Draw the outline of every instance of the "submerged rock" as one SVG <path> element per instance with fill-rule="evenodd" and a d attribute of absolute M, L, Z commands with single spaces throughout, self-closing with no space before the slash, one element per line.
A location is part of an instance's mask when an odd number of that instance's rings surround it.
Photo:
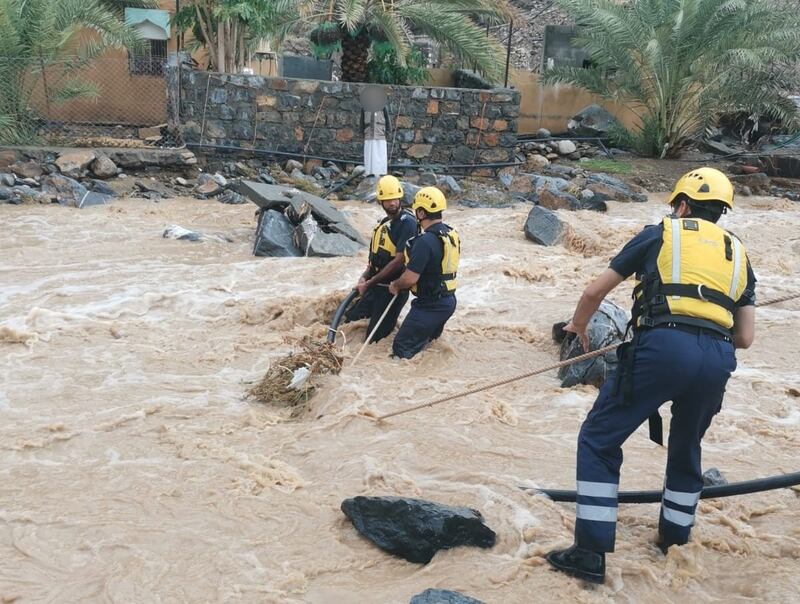
<path fill-rule="evenodd" d="M 428 589 L 423 592 L 415 596 L 410 600 L 409 604 L 485 604 L 481 601 L 453 591 L 438 589 Z"/>
<path fill-rule="evenodd" d="M 703 473 L 703 482 L 704 486 L 720 486 L 729 484 L 727 480 L 718 468 L 710 468 Z"/>
<path fill-rule="evenodd" d="M 496 537 L 494 531 L 484 524 L 482 515 L 476 510 L 464 507 L 453 507 L 422 500 L 396 497 L 367 497 L 360 496 L 343 501 L 340 508 L 361 534 L 383 550 L 412 562 L 427 564 L 439 550 L 465 545 L 487 548 L 494 546 Z"/>
<path fill-rule="evenodd" d="M 537 244 L 547 246 L 552 246 L 559 242 L 564 232 L 564 225 L 554 212 L 539 206 L 534 206 L 528 216 L 524 226 L 524 231 L 527 238 Z"/>
<path fill-rule="evenodd" d="M 589 338 L 591 350 L 597 350 L 609 345 L 622 342 L 628 321 L 628 313 L 620 307 L 608 301 L 603 301 L 591 319 L 587 331 Z M 612 350 L 604 355 L 559 369 L 558 377 L 562 380 L 562 387 L 570 387 L 580 384 L 588 384 L 600 387 L 609 373 L 618 366 L 617 352 Z M 553 336 L 555 341 L 561 344 L 560 353 L 560 360 L 567 360 L 585 354 L 581 342 L 574 334 L 562 331 L 565 323 L 558 323 L 553 326 Z"/>
<path fill-rule="evenodd" d="M 202 237 L 200 233 L 188 230 L 178 225 L 170 225 L 163 233 L 162 237 L 176 240 L 201 241 Z"/>

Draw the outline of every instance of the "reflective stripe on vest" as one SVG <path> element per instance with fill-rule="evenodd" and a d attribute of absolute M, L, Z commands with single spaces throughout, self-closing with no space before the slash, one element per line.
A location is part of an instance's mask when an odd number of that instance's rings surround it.
<path fill-rule="evenodd" d="M 742 245 L 734 236 L 732 239 L 734 251 L 734 263 L 730 289 L 728 295 L 730 298 L 735 299 L 740 279 L 741 267 Z"/>
<path fill-rule="evenodd" d="M 675 219 L 671 220 L 672 243 L 673 247 L 672 252 L 672 283 L 681 283 L 681 241 L 680 232 L 681 226 L 679 220 Z M 673 299 L 677 300 L 681 296 L 673 296 Z"/>

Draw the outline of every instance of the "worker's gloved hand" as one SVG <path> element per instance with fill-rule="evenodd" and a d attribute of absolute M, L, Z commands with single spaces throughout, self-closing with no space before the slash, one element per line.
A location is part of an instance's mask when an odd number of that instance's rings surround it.
<path fill-rule="evenodd" d="M 571 320 L 567 325 L 563 327 L 564 331 L 576 334 L 580 339 L 583 349 L 584 353 L 588 353 L 590 350 L 589 338 L 586 329 L 588 328 L 585 326 L 581 327 L 575 325 Z"/>
<path fill-rule="evenodd" d="M 356 287 L 359 295 L 363 296 L 369 288 L 367 284 L 366 280 L 363 276 L 360 277 Z"/>
<path fill-rule="evenodd" d="M 392 281 L 389 285 L 389 293 L 392 295 L 397 295 L 400 291 L 398 287 L 397 286 L 395 281 Z"/>

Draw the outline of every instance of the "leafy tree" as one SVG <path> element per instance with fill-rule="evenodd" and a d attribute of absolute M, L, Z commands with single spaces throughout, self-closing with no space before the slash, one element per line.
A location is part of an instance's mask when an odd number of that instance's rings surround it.
<path fill-rule="evenodd" d="M 722 114 L 743 110 L 789 124 L 796 119 L 797 109 L 786 94 L 797 86 L 796 66 L 800 55 L 800 19 L 797 12 L 779 8 L 763 0 L 631 0 L 627 2 L 612 0 L 556 0 L 580 25 L 576 43 L 588 52 L 591 68 L 559 67 L 544 73 L 544 83 L 569 83 L 625 105 L 639 117 L 640 125 L 629 134 L 632 145 L 647 155 L 675 157 Z"/>
<path fill-rule="evenodd" d="M 415 85 L 424 84 L 429 76 L 426 57 L 416 48 L 412 48 L 406 58 L 405 65 L 401 64 L 398 59 L 396 50 L 388 43 L 373 44 L 371 57 L 368 64 L 368 82 L 393 85 Z"/>
<path fill-rule="evenodd" d="M 295 0 L 188 0 L 171 20 L 180 32 L 191 31 L 194 36 L 190 48 L 204 47 L 208 51 L 209 67 L 212 71 L 231 73 L 239 71 L 249 61 L 249 51 L 263 39 L 279 42 L 291 27 L 299 22 L 300 1 Z"/>
<path fill-rule="evenodd" d="M 0 141 L 10 144 L 30 142 L 35 136 L 38 118 L 31 108 L 31 100 L 36 92 L 42 91 L 47 112 L 51 105 L 84 96 L 97 94 L 96 88 L 78 77 L 80 71 L 110 47 L 130 47 L 137 43 L 136 31 L 124 25 L 117 14 L 98 0 L 0 0 Z"/>

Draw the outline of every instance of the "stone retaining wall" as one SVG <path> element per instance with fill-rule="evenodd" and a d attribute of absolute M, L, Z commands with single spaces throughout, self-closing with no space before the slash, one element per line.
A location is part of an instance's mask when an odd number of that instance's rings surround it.
<path fill-rule="evenodd" d="M 187 143 L 271 150 L 320 156 L 361 163 L 363 156 L 363 139 L 359 131 L 360 113 L 359 93 L 365 85 L 240 75 L 230 75 L 184 70 L 181 79 L 181 118 Z M 520 99 L 518 91 L 507 89 L 483 90 L 417 87 L 386 87 L 390 101 L 389 110 L 395 130 L 388 137 L 392 163 L 411 163 L 461 164 L 509 162 L 514 160 Z"/>

